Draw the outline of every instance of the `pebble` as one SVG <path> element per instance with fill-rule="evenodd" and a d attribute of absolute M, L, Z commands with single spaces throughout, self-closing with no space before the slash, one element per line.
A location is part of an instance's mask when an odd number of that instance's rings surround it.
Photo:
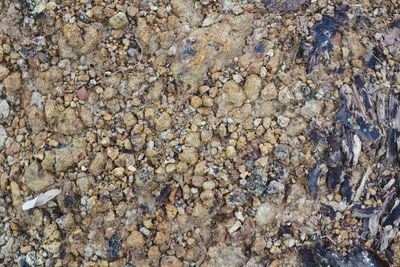
<path fill-rule="evenodd" d="M 274 222 L 276 214 L 276 208 L 271 204 L 267 203 L 263 203 L 260 207 L 257 208 L 256 216 L 255 218 L 256 224 L 260 226 L 264 226 L 272 224 Z"/>
<path fill-rule="evenodd" d="M 138 231 L 133 231 L 127 238 L 126 243 L 128 247 L 133 248 L 143 248 L 143 247 L 145 244 L 145 240 L 142 234 Z"/>
<path fill-rule="evenodd" d="M 21 88 L 22 86 L 21 80 L 21 76 L 19 72 L 16 72 L 12 73 L 5 78 L 3 82 L 4 82 L 5 89 L 10 93 L 13 94 L 17 93 Z"/>
<path fill-rule="evenodd" d="M 0 65 L 0 81 L 4 80 L 8 75 L 10 73 L 8 69 L 9 68 L 4 67 L 6 66 Z"/>
<path fill-rule="evenodd" d="M 78 133 L 82 131 L 83 127 L 83 125 L 81 119 L 79 118 L 76 110 L 72 108 L 66 108 L 62 113 L 58 118 L 59 118 L 57 127 L 59 131 L 66 135 L 73 135 Z"/>
<path fill-rule="evenodd" d="M 104 169 L 106 162 L 107 157 L 106 157 L 105 153 L 101 152 L 98 152 L 95 156 L 89 168 L 92 173 L 97 174 L 98 174 Z"/>
<path fill-rule="evenodd" d="M 25 169 L 23 177 L 28 188 L 34 192 L 38 192 L 44 189 L 54 183 L 55 177 L 51 174 L 47 172 L 44 172 L 40 171 L 40 166 L 38 162 L 34 161 Z"/>
<path fill-rule="evenodd" d="M 278 125 L 283 128 L 286 128 L 288 125 L 290 121 L 290 119 L 281 115 L 279 117 L 278 115 L 277 121 Z"/>
<path fill-rule="evenodd" d="M 211 190 L 215 188 L 216 187 L 216 183 L 215 182 L 211 180 L 212 181 L 208 181 L 204 182 L 202 186 L 204 190 Z"/>
<path fill-rule="evenodd" d="M 79 99 L 79 100 L 86 101 L 88 100 L 89 96 L 89 94 L 86 88 L 87 87 L 82 87 L 77 90 L 77 95 Z"/>
<path fill-rule="evenodd" d="M 202 104 L 202 99 L 198 96 L 193 96 L 191 99 L 191 105 L 195 108 L 197 108 L 201 106 Z"/>
<path fill-rule="evenodd" d="M 183 265 L 181 261 L 177 258 L 174 256 L 163 256 L 161 259 L 160 266 L 163 267 L 182 267 Z"/>
<path fill-rule="evenodd" d="M 247 98 L 251 101 L 253 101 L 257 99 L 261 91 L 262 87 L 262 82 L 260 77 L 256 75 L 250 75 L 250 76 L 246 78 L 246 81 L 244 85 L 244 92 Z"/>
<path fill-rule="evenodd" d="M 128 24 L 128 20 L 125 13 L 123 12 L 119 12 L 108 20 L 112 28 L 113 27 L 115 29 L 120 29 L 124 27 Z"/>
<path fill-rule="evenodd" d="M 278 94 L 274 83 L 268 83 L 263 89 L 261 92 L 261 98 L 265 100 L 272 100 L 277 98 Z"/>
<path fill-rule="evenodd" d="M 163 112 L 159 117 L 155 119 L 156 130 L 157 129 L 159 131 L 163 131 L 168 129 L 171 128 L 171 118 L 169 114 L 165 112 Z"/>
<path fill-rule="evenodd" d="M 232 109 L 240 107 L 245 103 L 246 97 L 243 91 L 238 84 L 233 81 L 229 81 L 223 85 L 223 93 L 219 96 L 217 100 L 218 106 L 217 117 L 226 116 Z"/>
<path fill-rule="evenodd" d="M 198 160 L 198 152 L 196 148 L 194 147 L 185 147 L 182 153 L 179 154 L 179 159 L 184 162 L 189 163 L 187 164 L 194 165 Z"/>
<path fill-rule="evenodd" d="M 79 160 L 80 160 L 86 156 L 86 141 L 82 138 L 77 138 L 73 140 L 72 144 L 67 145 L 66 147 L 60 148 L 55 150 L 54 155 L 54 156 L 49 155 L 49 157 L 53 158 L 54 157 L 55 164 L 54 165 L 57 172 L 65 171 L 79 162 Z"/>
<path fill-rule="evenodd" d="M 240 221 L 238 220 L 236 221 L 235 222 L 231 227 L 230 226 L 228 230 L 229 234 L 231 234 L 237 231 L 241 226 L 242 225 Z"/>
<path fill-rule="evenodd" d="M 301 108 L 300 112 L 305 118 L 310 119 L 320 114 L 322 109 L 322 105 L 323 105 L 322 101 L 314 100 L 309 100 L 311 101 L 307 101 L 303 107 Z"/>
<path fill-rule="evenodd" d="M 0 101 L 0 121 L 1 119 L 5 119 L 9 116 L 10 112 L 10 107 L 7 101 L 3 99 L 3 100 Z"/>

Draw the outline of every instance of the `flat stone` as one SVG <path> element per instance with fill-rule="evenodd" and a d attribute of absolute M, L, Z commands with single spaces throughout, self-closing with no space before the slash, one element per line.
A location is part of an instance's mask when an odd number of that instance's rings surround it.
<path fill-rule="evenodd" d="M 247 98 L 251 101 L 253 101 L 257 99 L 260 93 L 262 86 L 262 82 L 260 77 L 256 75 L 253 74 L 253 75 L 248 76 L 244 85 L 244 92 Z"/>
<path fill-rule="evenodd" d="M 104 169 L 106 162 L 107 158 L 106 154 L 102 152 L 98 152 L 95 156 L 95 157 L 90 166 L 90 171 L 94 173 L 94 174 L 98 174 Z"/>
<path fill-rule="evenodd" d="M 163 131 L 168 129 L 171 128 L 171 118 L 169 114 L 165 112 L 163 112 L 159 117 L 155 119 L 156 129 L 159 131 Z"/>
<path fill-rule="evenodd" d="M 3 99 L 3 100 L 0 101 L 0 119 L 4 119 L 8 117 L 10 112 L 10 107 L 7 101 Z"/>
<path fill-rule="evenodd" d="M 6 78 L 8 76 L 9 72 L 8 68 L 4 67 L 6 66 L 0 65 L 0 81 L 4 80 L 4 78 Z"/>
<path fill-rule="evenodd" d="M 145 244 L 145 240 L 143 237 L 142 233 L 141 233 L 138 231 L 133 231 L 128 237 L 126 243 L 128 247 L 133 248 L 142 248 Z"/>
<path fill-rule="evenodd" d="M 313 117 L 318 116 L 321 112 L 323 103 L 322 101 L 314 100 L 309 100 L 311 101 L 307 101 L 303 107 L 301 108 L 300 112 L 305 118 L 310 119 Z"/>
<path fill-rule="evenodd" d="M 278 94 L 275 84 L 271 82 L 265 86 L 261 92 L 261 98 L 265 100 L 272 100 L 277 98 Z"/>
<path fill-rule="evenodd" d="M 217 98 L 217 103 L 218 107 L 217 116 L 220 117 L 226 116 L 229 112 L 235 108 L 241 107 L 244 103 L 246 99 L 245 93 L 243 91 L 237 83 L 233 81 L 227 81 L 229 82 L 225 83 L 222 89 L 223 93 Z"/>
<path fill-rule="evenodd" d="M 18 92 L 21 88 L 22 87 L 21 78 L 21 74 L 18 72 L 14 72 L 6 77 L 3 82 L 4 82 L 4 84 L 5 88 L 8 92 L 13 94 Z"/>
<path fill-rule="evenodd" d="M 80 133 L 83 127 L 82 121 L 81 121 L 76 112 L 75 109 L 69 108 L 65 109 L 60 115 L 59 113 L 58 122 L 58 127 L 59 131 L 66 135 L 71 135 L 75 134 Z"/>
<path fill-rule="evenodd" d="M 64 171 L 76 164 L 82 159 L 86 156 L 86 142 L 84 138 L 75 138 L 71 144 L 63 148 L 55 149 L 55 169 L 57 172 Z"/>
<path fill-rule="evenodd" d="M 196 148 L 192 147 L 185 147 L 182 153 L 179 154 L 179 158 L 180 160 L 189 164 L 192 165 L 196 164 L 196 163 L 198 160 L 198 152 Z"/>
<path fill-rule="evenodd" d="M 160 267 L 182 267 L 183 265 L 181 261 L 177 258 L 174 256 L 163 256 L 161 259 Z"/>
<path fill-rule="evenodd" d="M 25 170 L 24 175 L 25 182 L 28 188 L 33 191 L 36 192 L 40 191 L 44 189 L 54 183 L 55 177 L 51 174 L 47 172 L 44 172 L 40 171 L 38 162 L 37 161 L 33 161 Z"/>
<path fill-rule="evenodd" d="M 123 12 L 119 12 L 108 20 L 112 28 L 113 27 L 115 29 L 120 29 L 124 27 L 128 24 L 128 20 L 125 13 Z"/>
<path fill-rule="evenodd" d="M 263 203 L 257 210 L 255 220 L 257 225 L 262 226 L 268 225 L 272 223 L 273 223 L 274 220 L 276 215 L 276 210 L 274 206 L 268 203 Z"/>

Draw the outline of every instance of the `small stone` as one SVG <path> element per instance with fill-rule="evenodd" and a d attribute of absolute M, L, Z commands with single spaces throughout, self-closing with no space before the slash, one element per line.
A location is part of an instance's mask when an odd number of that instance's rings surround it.
<path fill-rule="evenodd" d="M 4 85 L 7 91 L 11 93 L 15 93 L 20 90 L 22 86 L 21 79 L 21 74 L 18 72 L 14 72 L 6 77 L 4 80 Z"/>
<path fill-rule="evenodd" d="M 116 177 L 120 177 L 124 176 L 124 168 L 122 167 L 118 167 L 114 169 L 113 168 L 112 174 L 116 176 Z"/>
<path fill-rule="evenodd" d="M 32 106 L 30 109 L 28 116 L 28 123 L 34 134 L 38 133 L 44 130 L 46 126 L 46 124 L 44 112 L 35 106 Z"/>
<path fill-rule="evenodd" d="M 169 114 L 165 112 L 163 112 L 159 117 L 155 119 L 156 129 L 159 131 L 163 131 L 168 129 L 171 128 L 171 118 Z"/>
<path fill-rule="evenodd" d="M 263 203 L 257 210 L 255 220 L 257 225 L 262 226 L 271 224 L 274 220 L 275 219 L 276 211 L 275 207 L 268 203 Z"/>
<path fill-rule="evenodd" d="M 201 187 L 204 181 L 204 177 L 199 175 L 196 175 L 192 177 L 192 185 L 196 187 Z"/>
<path fill-rule="evenodd" d="M 286 128 L 288 126 L 290 119 L 281 115 L 279 117 L 278 115 L 277 121 L 278 125 L 283 128 Z"/>
<path fill-rule="evenodd" d="M 61 242 L 59 241 L 61 236 L 61 234 L 59 230 L 58 229 L 57 224 L 54 223 L 44 228 L 44 237 L 45 243 L 43 246 L 44 249 L 49 252 L 53 254 L 55 254 L 59 252 L 61 247 Z"/>
<path fill-rule="evenodd" d="M 80 119 L 76 113 L 75 109 L 71 108 L 68 108 L 65 110 L 60 114 L 59 113 L 58 122 L 58 128 L 63 134 L 67 135 L 71 135 L 75 134 L 80 133 L 83 127 L 82 121 Z"/>
<path fill-rule="evenodd" d="M 231 159 L 233 158 L 237 155 L 236 152 L 235 147 L 233 146 L 228 146 L 226 149 L 226 156 Z"/>
<path fill-rule="evenodd" d="M 109 100 L 116 96 L 118 92 L 118 90 L 113 87 L 109 87 L 105 88 L 105 89 L 103 93 L 103 99 L 108 100 Z"/>
<path fill-rule="evenodd" d="M 143 239 L 143 235 L 138 231 L 133 231 L 128 237 L 126 243 L 129 248 L 143 248 L 143 247 L 145 244 L 146 243 L 144 237 Z"/>
<path fill-rule="evenodd" d="M 1 150 L 4 146 L 5 142 L 7 138 L 7 133 L 3 125 L 0 125 L 0 148 Z"/>
<path fill-rule="evenodd" d="M 0 101 L 0 120 L 3 119 L 7 118 L 9 115 L 10 111 L 10 107 L 7 101 L 3 99 L 3 100 Z"/>
<path fill-rule="evenodd" d="M 82 87 L 77 90 L 77 95 L 79 99 L 79 100 L 86 101 L 88 100 L 89 96 L 89 94 L 86 88 L 87 87 Z"/>
<path fill-rule="evenodd" d="M 273 254 L 277 254 L 281 252 L 281 249 L 278 247 L 274 246 L 270 249 L 270 253 Z"/>
<path fill-rule="evenodd" d="M 265 100 L 272 100 L 277 98 L 278 94 L 274 83 L 268 83 L 261 92 L 261 98 Z"/>
<path fill-rule="evenodd" d="M 90 184 L 90 182 L 87 176 L 88 175 L 86 175 L 82 176 L 83 177 L 77 179 L 76 183 L 81 192 L 87 192 L 85 191 L 89 190 Z"/>
<path fill-rule="evenodd" d="M 57 147 L 59 144 L 57 141 L 52 139 L 52 141 L 51 139 L 48 143 L 49 146 L 53 147 Z"/>
<path fill-rule="evenodd" d="M 212 181 L 208 181 L 204 182 L 202 186 L 204 190 L 211 190 L 215 188 L 216 187 L 216 183 L 215 182 L 211 180 Z"/>
<path fill-rule="evenodd" d="M 128 24 L 128 20 L 125 13 L 123 12 L 119 12 L 108 20 L 112 28 L 113 27 L 115 29 L 120 29 L 124 27 Z"/>
<path fill-rule="evenodd" d="M 177 258 L 174 256 L 163 256 L 161 259 L 160 267 L 182 267 L 183 265 L 181 261 Z"/>
<path fill-rule="evenodd" d="M 262 86 L 262 82 L 260 77 L 256 75 L 250 75 L 249 78 L 248 76 L 244 85 L 244 92 L 247 98 L 251 101 L 253 101 L 257 99 L 260 93 Z"/>
<path fill-rule="evenodd" d="M 350 50 L 346 47 L 342 47 L 342 54 L 344 59 L 347 59 L 350 53 Z"/>
<path fill-rule="evenodd" d="M 98 152 L 95 157 L 90 166 L 90 171 L 94 173 L 94 174 L 98 174 L 104 169 L 106 162 L 106 155 L 102 152 Z"/>
<path fill-rule="evenodd" d="M 239 74 L 233 74 L 232 77 L 235 82 L 239 84 L 243 81 L 243 77 Z"/>
<path fill-rule="evenodd" d="M 114 160 L 118 157 L 119 153 L 119 150 L 117 148 L 113 148 L 109 147 L 111 148 L 107 148 L 107 155 L 113 160 Z"/>
<path fill-rule="evenodd" d="M 194 147 L 185 147 L 182 153 L 179 154 L 179 159 L 184 162 L 189 163 L 187 164 L 194 165 L 198 160 L 198 152 L 196 148 Z"/>
<path fill-rule="evenodd" d="M 229 112 L 235 108 L 241 107 L 244 103 L 246 99 L 246 96 L 243 91 L 236 82 L 232 81 L 229 81 L 223 85 L 223 93 L 219 96 L 217 100 L 218 106 L 217 116 L 220 117 L 226 116 Z"/>
<path fill-rule="evenodd" d="M 40 191 L 54 183 L 54 176 L 47 172 L 43 173 L 39 171 L 39 164 L 35 161 L 34 161 L 25 169 L 24 176 L 25 182 L 28 188 L 33 191 L 36 192 Z"/>
<path fill-rule="evenodd" d="M 93 125 L 93 115 L 91 110 L 87 107 L 82 105 L 80 108 L 79 113 L 81 119 L 83 124 L 87 127 L 92 127 Z"/>
<path fill-rule="evenodd" d="M 124 114 L 123 121 L 125 125 L 128 129 L 130 129 L 137 123 L 137 119 L 135 115 L 133 113 L 129 112 Z"/>
<path fill-rule="evenodd" d="M 83 158 L 86 156 L 86 142 L 84 138 L 75 138 L 71 144 L 65 147 L 61 148 L 55 150 L 55 168 L 57 172 L 60 171 L 64 171 L 76 164 Z"/>
<path fill-rule="evenodd" d="M 197 108 L 201 106 L 202 104 L 202 99 L 198 96 L 193 96 L 191 99 L 191 105 L 195 108 Z"/>
<path fill-rule="evenodd" d="M 4 78 L 6 78 L 8 76 L 9 72 L 8 68 L 4 67 L 6 66 L 0 65 L 0 81 L 4 80 Z"/>
<path fill-rule="evenodd" d="M 160 255 L 160 251 L 158 247 L 156 246 L 151 246 L 148 251 L 148 255 L 147 253 L 149 259 L 158 259 Z"/>
<path fill-rule="evenodd" d="M 280 89 L 278 94 L 278 98 L 279 102 L 284 103 L 282 104 L 287 104 L 294 99 L 294 97 L 290 91 L 288 87 L 283 87 L 285 88 Z"/>
<path fill-rule="evenodd" d="M 228 230 L 229 234 L 231 234 L 237 231 L 241 226 L 241 223 L 238 219 Z"/>
<path fill-rule="evenodd" d="M 303 107 L 301 108 L 300 112 L 305 118 L 310 119 L 313 117 L 318 116 L 321 112 L 323 103 L 322 101 L 314 100 L 309 100 L 311 101 L 307 101 Z"/>
<path fill-rule="evenodd" d="M 185 143 L 186 146 L 199 147 L 201 146 L 200 134 L 197 132 L 192 132 L 194 133 L 190 133 L 186 136 Z"/>
<path fill-rule="evenodd" d="M 138 8 L 133 6 L 129 6 L 128 8 L 127 6 L 127 12 L 128 16 L 133 17 L 134 17 L 138 14 L 139 10 Z"/>
<path fill-rule="evenodd" d="M 177 212 L 177 208 L 174 205 L 168 204 L 165 206 L 166 210 L 167 216 L 169 220 L 173 220 L 176 216 L 178 211 Z"/>

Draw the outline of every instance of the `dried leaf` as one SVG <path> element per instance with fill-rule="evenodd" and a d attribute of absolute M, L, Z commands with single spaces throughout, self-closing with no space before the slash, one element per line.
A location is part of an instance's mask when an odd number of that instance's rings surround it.
<path fill-rule="evenodd" d="M 335 190 L 335 189 L 342 181 L 343 176 L 344 172 L 343 171 L 344 169 L 342 165 L 337 165 L 339 166 L 332 167 L 328 169 L 327 178 L 327 185 L 330 190 Z"/>
<path fill-rule="evenodd" d="M 365 186 L 370 174 L 372 173 L 372 170 L 369 166 L 366 172 L 363 177 L 359 187 L 356 192 L 356 194 L 354 198 L 354 202 L 357 203 L 359 200 L 363 191 L 364 191 Z"/>
<path fill-rule="evenodd" d="M 358 163 L 359 156 L 361 152 L 362 144 L 360 138 L 356 135 L 354 135 L 353 140 L 353 166 L 356 166 Z"/>
<path fill-rule="evenodd" d="M 350 203 L 351 201 L 352 195 L 351 178 L 349 175 L 346 175 L 345 174 L 343 184 L 342 182 L 340 193 L 341 191 L 341 196 L 345 199 L 347 203 Z"/>
<path fill-rule="evenodd" d="M 383 226 L 392 225 L 396 224 L 400 219 L 400 205 L 399 205 L 393 209 L 392 210 L 390 214 L 386 219 L 383 225 Z"/>
<path fill-rule="evenodd" d="M 308 182 L 309 191 L 310 195 L 314 197 L 315 198 L 317 197 L 318 187 L 318 181 L 320 177 L 321 173 L 321 170 L 319 166 L 316 166 L 311 172 Z"/>
<path fill-rule="evenodd" d="M 44 193 L 42 193 L 35 197 L 35 198 L 28 201 L 23 204 L 22 207 L 23 210 L 28 210 L 33 208 L 39 206 L 43 205 L 50 201 L 50 200 L 54 198 L 61 193 L 61 190 L 57 189 L 52 189 Z"/>

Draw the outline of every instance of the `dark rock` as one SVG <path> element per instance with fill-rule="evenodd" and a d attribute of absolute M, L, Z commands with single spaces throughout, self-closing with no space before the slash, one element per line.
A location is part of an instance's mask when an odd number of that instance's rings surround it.
<path fill-rule="evenodd" d="M 119 234 L 120 233 L 116 233 L 110 237 L 107 242 L 107 254 L 109 259 L 112 260 L 119 258 L 119 256 L 121 245 L 121 238 Z"/>

